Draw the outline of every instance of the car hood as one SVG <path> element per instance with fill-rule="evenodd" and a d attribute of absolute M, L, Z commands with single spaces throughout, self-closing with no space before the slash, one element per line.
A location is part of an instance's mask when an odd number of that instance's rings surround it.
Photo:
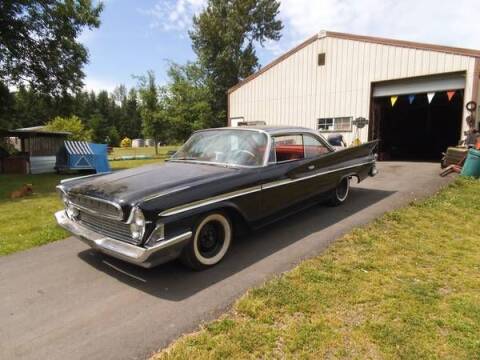
<path fill-rule="evenodd" d="M 168 162 L 166 163 L 148 165 L 132 169 L 120 171 L 105 175 L 76 181 L 71 184 L 65 184 L 65 189 L 70 193 L 87 195 L 126 204 L 132 204 L 155 195 L 189 188 L 213 181 L 220 181 L 228 177 L 235 176 L 240 169 L 204 164 L 199 164 L 184 162 Z"/>

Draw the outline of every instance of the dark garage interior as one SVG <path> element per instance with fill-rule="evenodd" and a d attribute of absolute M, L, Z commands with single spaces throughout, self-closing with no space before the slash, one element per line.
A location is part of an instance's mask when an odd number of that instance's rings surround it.
<path fill-rule="evenodd" d="M 463 107 L 463 90 L 457 90 L 449 102 L 446 91 L 437 91 L 430 104 L 426 93 L 415 94 L 415 98 L 410 105 L 409 95 L 400 95 L 393 107 L 390 96 L 373 98 L 374 126 L 372 137 L 381 139 L 379 153 L 381 160 L 439 160 L 447 147 L 456 145 L 461 137 L 461 127 Z"/>

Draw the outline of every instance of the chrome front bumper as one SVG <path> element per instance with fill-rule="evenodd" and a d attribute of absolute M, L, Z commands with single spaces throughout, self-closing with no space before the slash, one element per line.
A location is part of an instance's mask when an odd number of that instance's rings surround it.
<path fill-rule="evenodd" d="M 107 237 L 92 231 L 74 221 L 70 220 L 63 209 L 55 213 L 55 217 L 59 226 L 65 229 L 86 243 L 91 247 L 116 258 L 144 267 L 151 267 L 155 265 L 157 261 L 150 261 L 163 250 L 169 249 L 174 246 L 182 243 L 192 237 L 192 232 L 187 232 L 169 239 L 163 240 L 153 247 L 145 248 L 137 246 Z"/>

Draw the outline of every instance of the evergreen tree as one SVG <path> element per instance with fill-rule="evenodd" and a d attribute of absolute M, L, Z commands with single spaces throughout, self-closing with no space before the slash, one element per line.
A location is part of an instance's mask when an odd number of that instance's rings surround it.
<path fill-rule="evenodd" d="M 198 62 L 206 78 L 206 83 L 211 94 L 210 101 L 214 116 L 212 123 L 208 126 L 224 126 L 226 122 L 227 100 L 227 90 L 257 70 L 259 65 L 255 50 L 256 43 L 262 46 L 266 40 L 279 40 L 281 36 L 282 23 L 278 18 L 280 4 L 278 0 L 209 0 L 204 11 L 193 18 L 193 28 L 189 33 L 192 43 L 192 47 L 198 58 Z"/>
<path fill-rule="evenodd" d="M 137 93 L 136 89 L 133 88 L 129 91 L 125 106 L 125 114 L 126 118 L 123 130 L 123 137 L 127 136 L 132 139 L 137 138 L 141 135 L 142 122 L 139 111 L 139 106 Z"/>

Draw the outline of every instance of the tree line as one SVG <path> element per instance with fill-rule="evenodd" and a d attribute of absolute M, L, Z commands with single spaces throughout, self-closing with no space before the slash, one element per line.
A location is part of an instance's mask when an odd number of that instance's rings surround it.
<path fill-rule="evenodd" d="M 280 39 L 282 24 L 278 19 L 279 5 L 278 0 L 209 0 L 203 11 L 193 18 L 193 24 L 189 34 L 196 59 L 186 64 L 171 63 L 168 70 L 168 83 L 159 87 L 152 70 L 137 78 L 138 86 L 128 89 L 121 84 L 113 91 L 87 92 L 80 89 L 84 75 L 82 67 L 88 60 L 87 50 L 77 40 L 81 29 L 100 27 L 100 15 L 104 4 L 93 5 L 91 0 L 62 1 L 58 0 L 11 0 L 0 3 L 0 128 L 16 128 L 48 124 L 49 129 L 73 131 L 74 137 L 118 145 L 122 138 L 150 137 L 163 143 L 181 142 L 197 129 L 225 126 L 227 122 L 227 89 L 260 68 L 255 49 L 256 44 L 262 46 L 267 41 Z"/>
<path fill-rule="evenodd" d="M 107 137 L 111 139 L 112 145 L 116 145 L 122 136 L 138 137 L 141 133 L 141 120 L 139 110 L 138 90 L 134 89 L 127 90 L 124 86 L 120 86 L 111 93 L 106 91 L 94 92 L 79 91 L 75 94 L 65 94 L 61 96 L 54 96 L 37 92 L 32 88 L 21 85 L 16 92 L 10 92 L 6 89 L 7 94 L 2 97 L 7 99 L 0 111 L 0 128 L 7 128 L 11 129 L 44 125 L 58 117 L 68 119 L 75 116 L 80 120 L 86 129 L 92 129 L 84 138 L 98 142 L 104 142 Z M 66 123 L 64 130 L 76 130 L 73 123 L 70 129 Z"/>

